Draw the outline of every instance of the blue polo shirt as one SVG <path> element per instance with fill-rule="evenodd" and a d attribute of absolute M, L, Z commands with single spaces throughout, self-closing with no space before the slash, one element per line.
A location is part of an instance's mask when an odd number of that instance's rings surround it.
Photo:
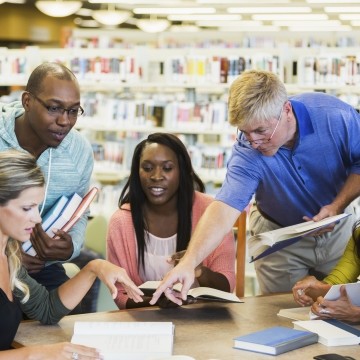
<path fill-rule="evenodd" d="M 333 96 L 322 93 L 305 93 L 290 98 L 291 103 L 296 117 L 298 129 L 298 137 L 293 149 L 282 147 L 271 157 L 264 156 L 258 151 L 249 146 L 236 142 L 227 166 L 227 172 L 225 180 L 218 194 L 216 199 L 242 211 L 251 200 L 254 194 L 258 207 L 278 223 L 285 227 L 303 221 L 302 217 L 306 215 L 311 217 L 317 214 L 322 206 L 331 203 L 343 186 L 349 174 L 353 173 L 360 174 L 360 116 L 353 107 Z"/>

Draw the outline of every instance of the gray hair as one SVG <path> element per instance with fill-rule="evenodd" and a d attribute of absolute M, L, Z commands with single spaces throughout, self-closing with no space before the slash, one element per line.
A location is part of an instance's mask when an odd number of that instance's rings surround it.
<path fill-rule="evenodd" d="M 279 116 L 282 107 L 287 100 L 287 93 L 284 85 L 278 77 L 274 73 L 260 70 L 249 70 L 240 75 L 232 84 L 229 91 L 228 110 L 229 123 L 234 126 L 241 127 L 250 123 L 255 120 L 261 122 L 268 121 Z"/>

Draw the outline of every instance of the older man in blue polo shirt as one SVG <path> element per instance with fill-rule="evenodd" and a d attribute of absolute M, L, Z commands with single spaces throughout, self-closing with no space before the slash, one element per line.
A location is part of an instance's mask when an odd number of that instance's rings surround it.
<path fill-rule="evenodd" d="M 284 85 L 276 75 L 270 72 L 252 70 L 244 73 L 233 82 L 229 96 L 229 121 L 240 131 L 228 164 L 226 178 L 214 202 L 204 214 L 193 235 L 186 254 L 179 265 L 170 272 L 154 295 L 154 301 L 163 291 L 175 302 L 182 303 L 171 291 L 164 291 L 177 281 L 184 284 L 181 296 L 183 299 L 193 280 L 193 269 L 220 241 L 255 194 L 255 202 L 250 213 L 250 230 L 254 234 L 298 223 L 307 220 L 318 220 L 344 212 L 353 212 L 352 202 L 360 195 L 360 116 L 354 108 L 335 97 L 321 93 L 300 94 L 289 98 Z M 351 233 L 352 226 L 357 216 L 351 216 L 338 224 L 263 258 L 255 262 L 256 271 L 262 293 L 269 293 L 290 291 L 295 282 L 309 274 L 327 274 L 333 268 L 343 252 Z"/>

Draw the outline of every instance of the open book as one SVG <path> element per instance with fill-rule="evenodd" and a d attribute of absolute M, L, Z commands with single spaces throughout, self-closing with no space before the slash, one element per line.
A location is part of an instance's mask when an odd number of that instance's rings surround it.
<path fill-rule="evenodd" d="M 88 322 L 76 321 L 74 325 L 74 330 L 71 343 L 94 347 L 100 350 L 104 360 L 148 360 L 164 358 L 172 355 L 173 350 L 174 330 L 174 326 L 172 322 Z"/>
<path fill-rule="evenodd" d="M 326 218 L 316 222 L 312 221 L 308 221 L 290 226 L 281 228 L 252 236 L 248 241 L 248 250 L 251 258 L 251 262 L 257 260 L 292 244 L 300 240 L 302 237 L 310 234 L 333 223 L 337 222 L 349 216 L 351 214 L 341 214 Z"/>
<path fill-rule="evenodd" d="M 228 302 L 243 303 L 235 294 L 208 287 L 196 287 L 188 290 L 188 296 L 198 299 L 204 300 L 217 301 Z M 139 286 L 139 287 L 145 294 L 151 296 L 160 284 L 160 281 L 148 281 Z M 173 289 L 180 292 L 183 284 L 178 283 L 173 286 Z"/>

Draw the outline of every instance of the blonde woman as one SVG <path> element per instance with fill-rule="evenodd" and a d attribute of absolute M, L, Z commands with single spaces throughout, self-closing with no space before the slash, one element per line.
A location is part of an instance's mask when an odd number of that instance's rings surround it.
<path fill-rule="evenodd" d="M 44 197 L 44 177 L 36 163 L 36 159 L 27 153 L 12 150 L 0 152 L 0 245 L 1 249 L 0 266 L 0 359 L 53 359 L 101 359 L 101 354 L 95 349 L 69 343 L 62 343 L 10 349 L 13 340 L 22 317 L 22 312 L 32 319 L 36 319 L 45 324 L 53 324 L 57 322 L 77 305 L 90 288 L 97 276 L 107 285 L 114 299 L 117 295 L 116 283 L 120 282 L 130 298 L 135 301 L 142 301 L 142 293 L 129 278 L 124 270 L 104 260 L 97 259 L 90 262 L 75 276 L 56 289 L 49 292 L 28 275 L 25 269 L 21 264 L 20 253 L 21 243 L 29 239 L 35 225 L 41 221 L 38 208 Z"/>

